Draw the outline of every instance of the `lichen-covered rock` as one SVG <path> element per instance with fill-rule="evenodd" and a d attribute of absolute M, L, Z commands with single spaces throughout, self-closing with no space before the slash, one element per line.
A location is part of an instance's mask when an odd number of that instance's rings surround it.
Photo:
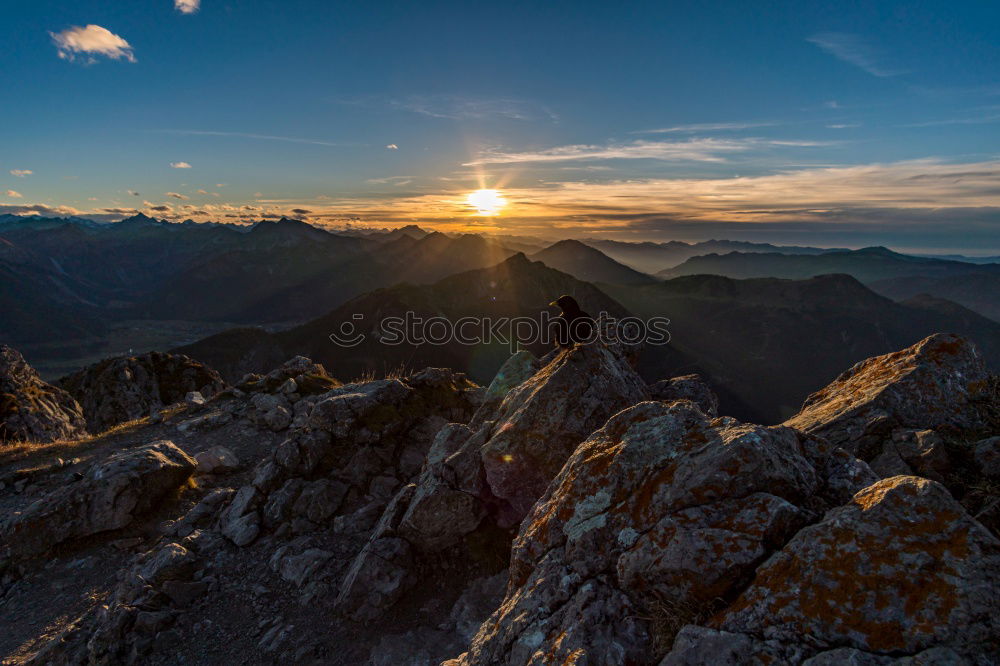
<path fill-rule="evenodd" d="M 947 647 L 970 656 L 996 650 L 1000 629 L 1000 541 L 964 512 L 963 507 L 938 483 L 922 478 L 901 476 L 883 480 L 858 492 L 851 503 L 829 512 L 822 521 L 802 530 L 758 571 L 753 583 L 732 606 L 713 621 L 714 628 L 795 644 L 807 636 L 812 646 L 846 646 L 882 654 L 914 654 L 933 647 Z"/>
<path fill-rule="evenodd" d="M 16 350 L 7 346 L 0 346 L 0 444 L 24 441 L 42 442 L 80 438 L 87 434 L 82 408 L 70 394 L 41 380 L 37 373 Z"/>
<path fill-rule="evenodd" d="M 655 400 L 670 402 L 678 400 L 689 400 L 697 404 L 704 413 L 710 416 L 718 416 L 718 399 L 715 394 L 698 374 L 689 374 L 659 381 L 650 386 L 650 397 Z"/>
<path fill-rule="evenodd" d="M 195 470 L 196 462 L 171 442 L 164 440 L 134 449 L 119 452 L 92 466 L 81 479 L 50 492 L 29 505 L 23 512 L 8 517 L 0 527 L 1 542 L 12 557 L 19 558 L 42 554 L 54 545 L 73 539 L 123 527 L 131 523 L 136 517 L 152 508 L 163 496 L 184 484 Z"/>
<path fill-rule="evenodd" d="M 59 384 L 81 403 L 89 431 L 101 432 L 116 424 L 147 416 L 153 410 L 186 400 L 189 394 L 196 393 L 206 400 L 222 390 L 225 384 L 218 372 L 184 355 L 151 352 L 143 355 L 109 359 L 90 366 L 59 380 Z"/>
<path fill-rule="evenodd" d="M 832 443 L 868 460 L 879 452 L 882 444 L 896 428 L 934 429 L 940 432 L 978 432 L 987 427 L 980 398 L 990 384 L 982 356 L 972 343 L 956 335 L 939 333 L 930 336 L 906 349 L 860 362 L 839 376 L 830 384 L 807 398 L 800 411 L 784 424 L 826 438 Z"/>
<path fill-rule="evenodd" d="M 690 401 L 644 402 L 618 413 L 578 447 L 522 524 L 511 554 L 511 581 L 504 603 L 482 627 L 459 664 L 533 664 L 573 662 L 579 664 L 651 664 L 659 658 L 649 620 L 652 606 L 663 601 L 698 614 L 740 588 L 752 577 L 755 568 L 805 524 L 875 479 L 865 465 L 825 442 L 788 428 L 745 425 L 733 419 L 710 419 Z"/>

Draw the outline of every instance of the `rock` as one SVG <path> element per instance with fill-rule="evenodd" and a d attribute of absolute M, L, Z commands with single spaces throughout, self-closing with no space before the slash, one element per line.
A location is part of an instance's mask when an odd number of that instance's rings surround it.
<path fill-rule="evenodd" d="M 804 652 L 801 648 L 787 647 L 775 641 L 758 640 L 750 636 L 722 631 L 688 624 L 678 632 L 670 652 L 660 661 L 659 666 L 741 666 L 745 664 L 788 664 L 803 663 Z M 868 666 L 868 662 L 861 661 L 857 666 Z M 837 664 L 853 664 L 847 659 Z"/>
<path fill-rule="evenodd" d="M 305 484 L 291 508 L 293 514 L 304 517 L 316 524 L 324 524 L 337 513 L 349 489 L 345 483 L 331 479 L 320 479 Z"/>
<path fill-rule="evenodd" d="M 397 537 L 382 537 L 369 542 L 361 553 L 354 561 L 346 576 L 336 603 L 337 607 L 351 619 L 361 622 L 372 620 L 380 616 L 384 609 L 392 605 L 414 582 L 410 575 L 411 547 L 406 541 Z"/>
<path fill-rule="evenodd" d="M 261 497 L 254 486 L 244 486 L 238 491 L 230 504 L 221 512 L 219 521 L 221 533 L 236 545 L 242 547 L 250 544 L 256 539 L 260 532 L 260 518 L 257 508 L 261 501 Z"/>
<path fill-rule="evenodd" d="M 891 441 L 887 441 L 884 446 L 882 452 L 872 460 L 869 464 L 873 472 L 881 478 L 889 478 L 900 475 L 912 475 L 913 471 L 902 458 L 895 446 Z"/>
<path fill-rule="evenodd" d="M 876 479 L 867 466 L 825 442 L 787 427 L 764 427 L 745 424 L 729 418 L 710 420 L 693 402 L 643 402 L 617 413 L 578 447 L 524 521 L 512 548 L 510 580 L 505 601 L 480 629 L 460 664 L 529 663 L 540 661 L 611 664 L 652 663 L 657 656 L 656 642 L 673 638 L 651 636 L 648 622 L 662 603 L 668 605 L 672 624 L 710 614 L 719 599 L 732 595 L 751 579 L 756 568 L 813 517 Z"/>
<path fill-rule="evenodd" d="M 868 460 L 877 454 L 883 441 L 897 428 L 922 429 L 930 428 L 943 432 L 978 432 L 989 426 L 983 415 L 980 396 L 990 384 L 981 354 L 971 342 L 952 334 L 934 334 L 906 349 L 860 362 L 842 374 L 826 387 L 808 397 L 799 412 L 784 424 L 826 438 L 832 443 Z"/>
<path fill-rule="evenodd" d="M 479 450 L 488 488 L 493 498 L 509 506 L 500 522 L 509 525 L 518 524 L 558 472 L 577 444 L 602 425 L 610 415 L 647 397 L 645 384 L 623 358 L 603 345 L 584 345 L 564 352 L 526 381 L 509 392 L 496 413 L 496 425 Z"/>
<path fill-rule="evenodd" d="M 657 400 L 668 402 L 679 400 L 690 400 L 699 406 L 706 415 L 713 416 L 718 416 L 718 398 L 698 374 L 689 374 L 659 381 L 651 385 L 649 389 L 651 398 Z"/>
<path fill-rule="evenodd" d="M 484 401 L 498 404 L 512 389 L 518 386 L 535 374 L 540 367 L 540 362 L 530 351 L 520 350 L 511 356 L 499 369 L 487 389 L 484 396 Z"/>
<path fill-rule="evenodd" d="M 8 517 L 0 527 L 1 540 L 14 557 L 23 557 L 41 554 L 53 546 L 68 540 L 124 527 L 138 516 L 154 507 L 159 500 L 185 483 L 195 469 L 195 462 L 171 442 L 165 440 L 136 448 L 115 453 L 102 462 L 92 465 L 79 481 L 53 490 L 31 504 L 21 513 Z"/>
<path fill-rule="evenodd" d="M 944 441 L 940 435 L 933 430 L 924 430 L 914 431 L 894 431 L 892 442 L 903 461 L 912 469 L 915 474 L 941 482 L 951 471 L 951 461 Z"/>
<path fill-rule="evenodd" d="M 221 376 L 210 368 L 184 355 L 152 352 L 138 356 L 109 359 L 90 366 L 59 380 L 59 385 L 73 395 L 82 406 L 90 432 L 101 432 L 117 424 L 147 416 L 165 406 L 188 400 L 189 395 L 195 392 L 208 399 L 220 392 L 225 386 Z"/>
<path fill-rule="evenodd" d="M 995 436 L 978 441 L 974 446 L 974 459 L 979 468 L 981 473 L 986 476 L 995 478 L 1000 477 L 1000 436 Z"/>
<path fill-rule="evenodd" d="M 200 392 L 196 391 L 190 391 L 185 395 L 184 400 L 185 403 L 192 406 L 197 406 L 204 405 L 206 401 L 204 397 Z"/>
<path fill-rule="evenodd" d="M 45 383 L 17 351 L 7 346 L 0 345 L 0 444 L 24 441 L 41 442 L 79 438 L 86 435 L 86 424 L 81 407 L 71 395 L 60 388 Z"/>
<path fill-rule="evenodd" d="M 868 652 L 912 654 L 934 647 L 948 647 L 964 654 L 979 654 L 1000 635 L 1000 541 L 972 519 L 942 485 L 924 478 L 900 476 L 882 480 L 857 493 L 851 503 L 828 513 L 820 522 L 801 531 L 758 571 L 753 583 L 713 624 L 717 629 L 755 635 L 788 643 L 800 643 L 806 634 L 816 644 L 851 647 Z"/>
<path fill-rule="evenodd" d="M 585 345 L 556 354 L 550 363 L 510 390 L 498 406 L 487 399 L 468 426 L 453 423 L 440 430 L 399 527 L 399 533 L 424 553 L 437 552 L 455 544 L 478 527 L 485 515 L 505 528 L 519 523 L 576 446 L 613 413 L 646 397 L 645 385 L 622 356 L 602 345 Z M 522 354 L 521 361 L 510 363 L 515 369 L 530 359 Z"/>
<path fill-rule="evenodd" d="M 328 551 L 316 548 L 309 548 L 298 554 L 288 552 L 290 548 L 286 546 L 278 549 L 271 559 L 271 568 L 280 574 L 283 579 L 293 583 L 298 587 L 302 586 L 329 560 L 333 557 L 333 553 Z"/>
<path fill-rule="evenodd" d="M 239 461 L 235 454 L 230 450 L 222 446 L 216 446 L 195 455 L 198 473 L 225 473 L 235 470 L 239 465 Z"/>

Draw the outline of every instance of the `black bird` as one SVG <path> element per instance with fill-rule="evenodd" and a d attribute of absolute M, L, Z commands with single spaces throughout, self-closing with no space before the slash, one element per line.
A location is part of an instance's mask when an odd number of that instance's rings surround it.
<path fill-rule="evenodd" d="M 593 318 L 587 313 L 581 309 L 578 303 L 572 296 L 562 295 L 549 305 L 558 306 L 562 310 L 555 321 L 555 336 L 558 345 L 563 348 L 569 348 L 578 343 L 585 343 L 593 341 L 595 326 Z"/>

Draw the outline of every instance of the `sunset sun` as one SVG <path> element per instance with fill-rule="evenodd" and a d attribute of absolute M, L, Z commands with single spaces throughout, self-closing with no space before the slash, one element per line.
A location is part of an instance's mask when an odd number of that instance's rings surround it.
<path fill-rule="evenodd" d="M 476 211 L 477 214 L 487 216 L 494 216 L 499 215 L 500 211 L 507 205 L 507 201 L 498 190 L 490 189 L 479 189 L 469 194 L 467 198 L 467 205 Z"/>

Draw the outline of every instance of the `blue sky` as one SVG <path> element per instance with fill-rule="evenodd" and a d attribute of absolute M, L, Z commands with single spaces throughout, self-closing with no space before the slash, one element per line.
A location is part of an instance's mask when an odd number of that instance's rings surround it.
<path fill-rule="evenodd" d="M 169 0 L 60 2 L 37 0 L 6 7 L 0 42 L 0 83 L 8 94 L 0 109 L 0 212 L 64 212 L 113 219 L 137 210 L 173 219 L 245 220 L 291 213 L 333 227 L 348 222 L 393 227 L 413 221 L 443 229 L 481 229 L 536 235 L 665 240 L 720 237 L 857 246 L 878 243 L 902 248 L 1000 252 L 1000 5 L 983 2 L 705 2 L 701 3 L 511 2 L 506 3 Z M 507 204 L 497 216 L 482 217 L 465 202 L 469 191 L 498 188 Z"/>

